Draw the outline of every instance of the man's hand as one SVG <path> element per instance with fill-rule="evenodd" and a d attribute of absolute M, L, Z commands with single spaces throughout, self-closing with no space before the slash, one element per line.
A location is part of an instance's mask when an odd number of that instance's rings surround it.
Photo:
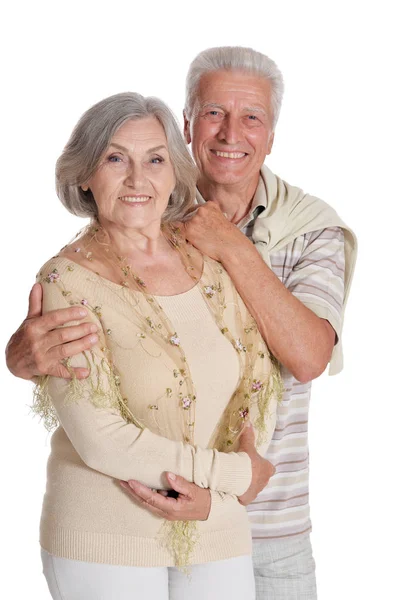
<path fill-rule="evenodd" d="M 161 491 L 157 492 L 150 489 L 146 486 L 134 480 L 120 483 L 133 499 L 154 514 L 162 518 L 170 521 L 207 520 L 211 506 L 211 499 L 210 490 L 202 488 L 193 483 L 188 482 L 184 478 L 167 472 L 167 479 L 172 489 L 179 494 L 177 498 L 166 496 L 167 492 Z"/>
<path fill-rule="evenodd" d="M 29 297 L 29 309 L 27 317 L 11 338 L 6 349 L 6 357 L 7 365 L 12 374 L 18 377 L 29 380 L 38 375 L 50 375 L 63 378 L 71 378 L 70 373 L 61 361 L 66 359 L 92 347 L 98 340 L 96 324 L 87 323 L 66 327 L 59 327 L 73 321 L 78 321 L 87 316 L 87 310 L 82 307 L 74 307 L 52 311 L 42 317 L 42 289 L 40 284 L 34 284 Z M 74 369 L 76 377 L 80 379 L 87 377 L 89 373 L 88 369 L 79 368 Z"/>
<path fill-rule="evenodd" d="M 197 248 L 204 254 L 220 262 L 223 262 L 224 256 L 230 253 L 236 253 L 240 245 L 247 245 L 252 246 L 252 244 L 240 230 L 227 219 L 217 203 L 210 201 L 205 204 L 198 207 L 193 217 L 184 223 L 184 229 L 182 226 L 182 233 L 191 244 Z"/>
<path fill-rule="evenodd" d="M 264 489 L 275 472 L 275 467 L 267 460 L 261 457 L 256 450 L 255 445 L 255 435 L 252 425 L 248 422 L 240 438 L 240 442 L 239 451 L 247 453 L 251 460 L 252 468 L 252 480 L 250 486 L 246 492 L 238 498 L 240 503 L 245 506 L 251 503 L 263 489 Z"/>

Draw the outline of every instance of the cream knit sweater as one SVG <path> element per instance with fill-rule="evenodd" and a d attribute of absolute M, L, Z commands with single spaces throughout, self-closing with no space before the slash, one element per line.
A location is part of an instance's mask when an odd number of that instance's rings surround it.
<path fill-rule="evenodd" d="M 211 490 L 212 504 L 208 520 L 197 524 L 197 540 L 191 562 L 195 564 L 251 553 L 251 537 L 245 508 L 238 503 L 237 496 L 245 492 L 251 482 L 251 463 L 246 453 L 221 453 L 209 448 L 212 437 L 235 389 L 240 375 L 237 353 L 218 327 L 199 289 L 200 282 L 191 290 L 174 297 L 155 297 L 179 333 L 196 388 L 195 448 L 183 442 L 181 425 L 175 405 L 162 398 L 170 381 L 174 365 L 155 358 L 161 351 L 152 338 L 142 339 L 130 317 L 135 303 L 143 301 L 140 293 L 130 291 L 95 274 L 63 257 L 55 257 L 41 269 L 43 278 L 57 269 L 57 280 L 43 284 L 44 312 L 68 306 L 68 296 L 62 292 L 59 282 L 74 296 L 101 310 L 101 321 L 90 315 L 101 329 L 99 346 L 94 351 L 92 368 L 100 368 L 103 355 L 102 344 L 107 343 L 121 378 L 121 388 L 130 409 L 144 428 L 126 422 L 117 410 L 95 406 L 89 397 L 92 392 L 89 382 L 82 384 L 79 400 L 66 400 L 69 388 L 65 379 L 49 378 L 49 391 L 60 425 L 52 437 L 41 523 L 40 545 L 49 553 L 66 558 L 119 565 L 152 566 L 171 566 L 175 562 L 163 538 L 163 521 L 134 503 L 120 486 L 118 480 L 137 479 L 152 488 L 166 488 L 165 471 L 170 471 Z M 229 308 L 226 317 L 230 331 L 239 336 L 237 311 L 245 317 L 247 313 L 244 303 L 232 304 L 232 283 L 224 270 L 222 276 Z M 267 436 L 262 453 L 272 436 L 275 420 L 275 403 L 267 414 Z M 87 366 L 85 357 L 81 355 L 72 360 L 72 366 Z M 156 404 L 157 410 L 149 409 Z"/>

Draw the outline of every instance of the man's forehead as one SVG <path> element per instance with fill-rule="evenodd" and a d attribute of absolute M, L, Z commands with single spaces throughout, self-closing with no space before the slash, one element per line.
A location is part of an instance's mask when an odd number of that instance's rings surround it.
<path fill-rule="evenodd" d="M 197 99 L 200 105 L 213 105 L 221 106 L 235 102 L 241 103 L 244 108 L 248 107 L 261 109 L 270 104 L 271 89 L 270 82 L 264 78 L 251 73 L 220 71 L 215 71 L 203 75 L 200 80 L 197 92 Z"/>

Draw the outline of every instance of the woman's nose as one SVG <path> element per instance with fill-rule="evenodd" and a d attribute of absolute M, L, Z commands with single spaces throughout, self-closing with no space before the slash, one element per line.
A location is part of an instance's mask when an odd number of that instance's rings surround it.
<path fill-rule="evenodd" d="M 139 191 L 138 187 L 143 183 L 144 179 L 143 169 L 138 165 L 130 165 L 128 169 L 127 169 L 125 181 L 126 185 L 133 187 Z"/>

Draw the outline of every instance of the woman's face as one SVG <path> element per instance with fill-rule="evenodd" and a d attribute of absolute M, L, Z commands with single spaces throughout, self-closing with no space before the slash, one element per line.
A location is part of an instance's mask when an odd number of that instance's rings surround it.
<path fill-rule="evenodd" d="M 161 218 L 167 207 L 170 195 L 174 189 L 176 181 L 168 150 L 167 141 L 163 127 L 155 117 L 151 116 L 138 120 L 129 120 L 116 132 L 96 171 L 83 188 L 91 190 L 98 208 L 100 223 L 105 226 L 112 224 L 119 229 L 131 229 L 143 231 L 159 227 Z"/>

